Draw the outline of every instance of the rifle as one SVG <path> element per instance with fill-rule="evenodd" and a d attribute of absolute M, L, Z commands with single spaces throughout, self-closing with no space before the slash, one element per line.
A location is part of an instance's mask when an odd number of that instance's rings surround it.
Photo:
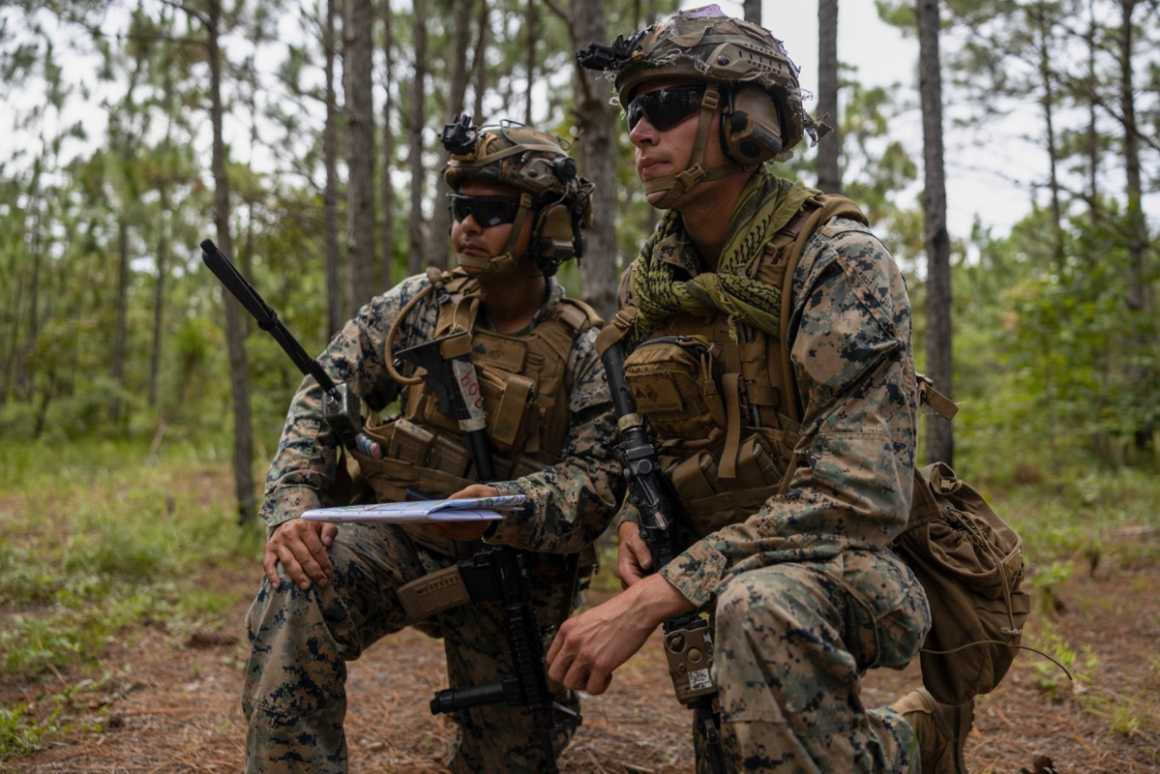
<path fill-rule="evenodd" d="M 503 546 L 484 546 L 479 542 L 472 557 L 444 570 L 427 576 L 428 589 L 440 587 L 448 570 L 460 574 L 472 602 L 497 602 L 502 608 L 505 632 L 515 672 L 492 684 L 440 690 L 429 704 L 432 715 L 503 702 L 528 708 L 541 741 L 547 769 L 551 774 L 558 772 L 553 744 L 554 733 L 578 726 L 583 717 L 553 700 L 546 680 L 543 632 L 536 619 L 529 571 L 522 552 Z M 439 410 L 458 419 L 480 481 L 495 481 L 495 472 L 486 434 L 486 420 L 478 380 L 471 356 L 471 341 L 466 332 L 459 332 L 395 352 L 396 356 L 422 369 L 421 377 L 434 390 Z M 564 715 L 561 723 L 555 722 L 556 711 Z"/>
<path fill-rule="evenodd" d="M 635 402 L 624 375 L 624 355 L 621 341 L 617 339 L 604 349 L 601 357 L 606 372 L 621 438 L 616 453 L 629 487 L 629 500 L 641 513 L 640 536 L 650 551 L 654 571 L 660 570 L 681 552 L 681 541 L 674 526 L 672 501 L 662 475 L 658 455 L 644 428 L 644 418 L 637 411 Z M 719 730 L 718 713 L 714 706 L 717 700 L 717 687 L 712 678 L 713 649 L 712 636 L 707 620 L 694 611 L 674 616 L 664 621 L 664 642 L 670 674 L 678 701 L 695 712 L 695 724 L 707 742 L 710 767 L 714 774 L 723 774 L 725 768 Z M 626 333 L 631 322 L 618 314 L 616 327 Z"/>
<path fill-rule="evenodd" d="M 206 239 L 200 243 L 204 262 L 230 292 L 257 321 L 259 328 L 269 332 L 305 376 L 312 376 L 323 390 L 323 417 L 345 447 L 361 452 L 376 459 L 382 459 L 381 446 L 361 432 L 363 423 L 359 398 L 346 384 L 337 385 L 317 361 L 311 358 L 270 307 L 238 271 L 212 240 Z"/>
<path fill-rule="evenodd" d="M 473 602 L 497 602 L 502 608 L 505 632 L 513 664 L 513 673 L 494 683 L 438 691 L 429 706 L 433 715 L 503 702 L 513 707 L 524 706 L 531 712 L 534 726 L 540 740 L 547 772 L 557 773 L 553 737 L 556 732 L 579 726 L 583 719 L 580 715 L 554 701 L 548 686 L 542 637 L 543 631 L 537 621 L 532 599 L 532 588 L 528 570 L 521 552 L 507 547 L 492 545 L 457 563 L 458 568 Z M 563 721 L 556 723 L 555 712 L 562 713 Z"/>

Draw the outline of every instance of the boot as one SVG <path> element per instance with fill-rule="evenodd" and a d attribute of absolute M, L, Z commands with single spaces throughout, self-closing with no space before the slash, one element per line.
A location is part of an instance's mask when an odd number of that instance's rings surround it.
<path fill-rule="evenodd" d="M 922 774 L 968 774 L 964 756 L 964 746 L 973 721 L 973 700 L 958 706 L 939 704 L 926 689 L 921 688 L 906 695 L 890 706 L 903 716 L 914 730 L 919 749 Z"/>

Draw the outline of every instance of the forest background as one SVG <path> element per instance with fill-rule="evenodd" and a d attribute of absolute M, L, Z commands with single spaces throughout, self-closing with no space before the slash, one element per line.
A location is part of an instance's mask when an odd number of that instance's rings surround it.
<path fill-rule="evenodd" d="M 10 686 L 56 677 L 56 689 L 0 703 L 0 757 L 27 755 L 65 726 L 73 693 L 110 647 L 143 622 L 166 616 L 176 626 L 221 628 L 238 589 L 191 595 L 172 587 L 175 574 L 224 569 L 253 577 L 263 533 L 255 518 L 262 481 L 300 374 L 271 338 L 256 327 L 201 265 L 198 242 L 213 237 L 312 354 L 374 293 L 429 265 L 450 266 L 439 129 L 455 113 L 528 122 L 571 139 L 583 174 L 599 183 L 587 258 L 560 273 L 569 291 L 611 315 L 616 280 L 657 219 L 640 194 L 621 117 L 606 81 L 575 68 L 574 50 L 633 31 L 677 9 L 672 0 L 442 0 L 414 5 L 396 0 L 57 0 L 0 3 L 0 438 L 0 650 Z M 947 461 L 1020 517 L 1049 620 L 1077 563 L 1158 567 L 1156 447 L 1160 409 L 1160 330 L 1155 307 L 1160 274 L 1160 21 L 1157 0 L 888 0 L 876 3 L 880 18 L 920 42 L 913 83 L 867 84 L 837 46 L 837 0 L 819 0 L 817 100 L 810 108 L 836 129 L 814 149 L 801 148 L 780 173 L 857 200 L 906 272 L 914 308 L 917 363 L 961 408 L 953 423 L 926 419 L 921 458 Z M 947 148 L 955 155 L 1032 154 L 1042 175 L 993 175 L 996 197 L 1020 190 L 1024 204 L 999 227 L 980 218 L 961 233 L 946 228 Z M 773 24 L 774 6 L 751 2 L 722 5 L 794 38 Z M 1045 629 L 1040 638 L 1057 656 L 1067 639 Z M 182 499 L 191 486 L 216 490 L 209 502 Z M 1160 660 L 1153 680 L 1144 705 L 1155 711 Z"/>

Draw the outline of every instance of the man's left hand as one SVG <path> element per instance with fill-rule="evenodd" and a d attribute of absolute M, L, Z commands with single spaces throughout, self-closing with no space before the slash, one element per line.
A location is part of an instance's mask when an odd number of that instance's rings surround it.
<path fill-rule="evenodd" d="M 608 601 L 564 622 L 555 637 L 546 658 L 550 678 L 573 690 L 583 690 L 592 695 L 602 694 L 611 682 L 612 672 L 639 650 L 659 623 L 671 616 L 695 608 L 677 589 L 661 576 L 653 575 L 640 581 Z"/>
<path fill-rule="evenodd" d="M 469 542 L 479 539 L 493 523 L 489 521 L 472 520 L 470 521 L 448 521 L 427 525 L 428 531 L 437 536 L 449 538 L 464 542 Z M 499 496 L 499 490 L 492 486 L 483 484 L 473 484 L 451 495 L 448 499 L 459 499 L 493 497 Z"/>

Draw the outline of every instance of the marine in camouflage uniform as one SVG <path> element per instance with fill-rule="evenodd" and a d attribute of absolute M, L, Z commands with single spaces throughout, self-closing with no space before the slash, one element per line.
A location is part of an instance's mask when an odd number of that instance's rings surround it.
<path fill-rule="evenodd" d="M 435 621 L 410 618 L 397 597 L 399 588 L 470 553 L 468 544 L 423 532 L 423 527 L 344 523 L 326 546 L 326 558 L 306 556 L 303 544 L 288 553 L 267 553 L 267 576 L 247 619 L 252 651 L 246 670 L 242 707 L 248 722 L 246 772 L 347 772 L 348 750 L 344 733 L 346 665 L 378 639 L 412 625 L 437 626 L 445 642 L 450 686 L 465 687 L 495 682 L 512 671 L 499 603 L 469 603 L 441 612 Z M 318 360 L 335 381 L 349 383 L 376 414 L 391 403 L 410 374 L 398 374 L 387 361 L 388 333 L 396 327 L 391 352 L 434 339 L 441 317 L 431 281 L 443 282 L 458 297 L 481 298 L 476 328 L 488 329 L 487 276 L 511 282 L 534 282 L 572 254 L 592 186 L 579 177 L 559 140 L 536 130 L 507 124 L 470 133 L 481 151 L 460 147 L 446 175 L 454 191 L 482 190 L 493 196 L 459 197 L 452 234 L 462 263 L 484 277 L 477 282 L 464 273 L 411 277 L 368 303 L 335 337 Z M 606 379 L 594 349 L 595 327 L 579 330 L 566 352 L 560 401 L 568 419 L 559 448 L 541 450 L 536 471 L 491 485 L 498 494 L 526 494 L 533 506 L 497 522 L 484 536 L 485 542 L 537 552 L 531 579 L 538 622 L 553 625 L 569 613 L 576 581 L 574 556 L 598 537 L 613 516 L 622 491 L 620 470 L 609 450 L 615 434 Z M 320 387 L 308 377 L 293 399 L 268 480 L 261 514 L 275 538 L 285 525 L 305 525 L 298 515 L 323 503 L 337 477 L 338 441 L 323 420 Z M 456 772 L 535 772 L 546 765 L 528 710 L 498 704 L 454 713 L 458 731 L 446 762 Z M 510 193 L 514 202 L 505 215 L 514 235 L 522 225 L 539 249 L 521 252 L 513 235 L 495 255 L 484 255 L 463 232 L 469 220 L 485 221 L 496 193 Z M 575 321 L 578 305 L 547 275 L 542 305 L 530 316 L 530 332 L 564 317 Z M 543 224 L 545 198 L 562 205 L 569 223 Z M 373 416 L 366 433 L 385 440 L 392 421 L 375 428 Z M 402 387 L 403 406 L 410 406 L 420 385 Z M 560 701 L 577 710 L 579 703 L 560 688 Z M 557 754 L 568 741 L 567 732 L 554 739 Z M 384 733 L 403 732 L 383 717 Z M 485 238 L 490 227 L 480 221 L 474 231 Z M 530 169 L 540 169 L 535 181 L 524 180 Z M 450 496 L 451 491 L 427 491 L 427 496 Z"/>
<path fill-rule="evenodd" d="M 658 444 L 660 466 L 676 494 L 677 521 L 689 546 L 656 574 L 638 532 L 639 512 L 627 503 L 620 524 L 622 595 L 565 623 L 548 653 L 550 675 L 567 686 L 598 693 L 661 620 L 694 609 L 712 614 L 723 762 L 728 770 L 788 773 L 919 772 L 919 741 L 911 724 L 894 708 L 866 709 L 861 698 L 861 676 L 872 667 L 901 668 L 917 656 L 930 623 L 926 597 L 912 572 L 888 549 L 909 514 L 914 469 L 918 394 L 911 347 L 911 311 L 900 269 L 852 203 L 776 177 L 764 161 L 786 157 L 791 146 L 818 130 L 802 108 L 796 71 L 780 42 L 759 26 L 725 17 L 713 6 L 680 14 L 631 38 L 580 53 L 584 66 L 613 71 L 648 201 L 667 212 L 622 280 L 622 311 L 616 322 L 626 344 L 625 376 Z M 695 729 L 699 771 L 712 771 L 704 736 Z"/>

